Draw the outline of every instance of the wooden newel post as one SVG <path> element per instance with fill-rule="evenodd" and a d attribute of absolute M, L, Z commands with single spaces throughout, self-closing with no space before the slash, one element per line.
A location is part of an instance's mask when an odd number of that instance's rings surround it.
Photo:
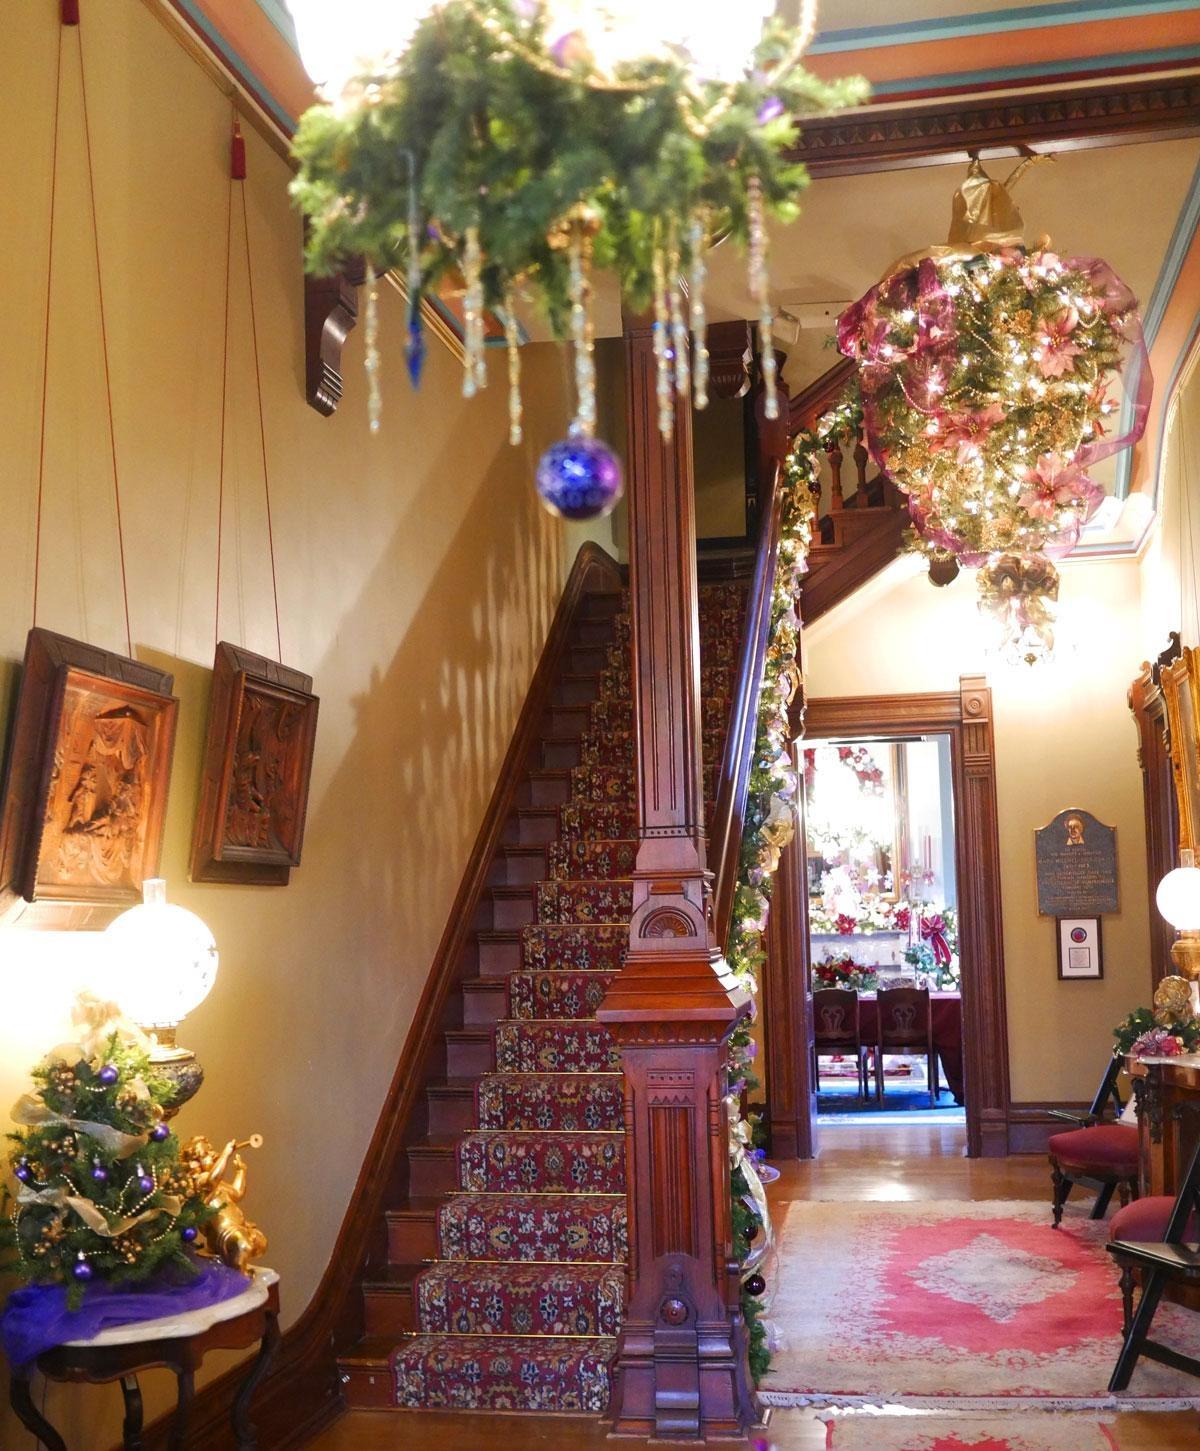
<path fill-rule="evenodd" d="M 639 319 L 625 322 L 628 374 L 630 566 L 640 834 L 628 955 L 597 1014 L 620 1044 L 624 1068 L 630 1239 L 630 1301 L 617 1359 L 612 1410 L 613 1434 L 682 1438 L 740 1435 L 760 1418 L 747 1366 L 747 1347 L 732 1253 L 725 1069 L 728 1036 L 750 1003 L 727 975 L 713 937 L 704 827 L 699 695 L 699 632 L 689 403 L 676 401 L 674 439 L 665 445 L 659 435 L 651 324 Z"/>

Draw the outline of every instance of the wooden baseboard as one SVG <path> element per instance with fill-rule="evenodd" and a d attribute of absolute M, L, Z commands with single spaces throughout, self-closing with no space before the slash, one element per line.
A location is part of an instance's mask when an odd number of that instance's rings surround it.
<path fill-rule="evenodd" d="M 318 1289 L 300 1319 L 285 1332 L 275 1365 L 256 1395 L 252 1415 L 262 1447 L 285 1451 L 302 1444 L 345 1409 L 335 1357 L 362 1337 L 362 1308 L 359 1280 L 366 1265 L 385 1256 L 383 1211 L 387 1197 L 403 1189 L 405 1146 L 422 1133 L 426 1085 L 444 1071 L 444 1020 L 464 971 L 465 950 L 493 861 L 532 751 L 538 741 L 553 686 L 559 676 L 579 606 L 586 594 L 622 588 L 621 566 L 591 540 L 581 547 L 560 599 L 493 792 L 419 1002 L 336 1241 Z M 215 1379 L 196 1396 L 189 1419 L 188 1451 L 229 1451 L 229 1409 L 246 1369 L 242 1366 Z M 145 1434 L 146 1451 L 166 1451 L 170 1419 L 160 1417 Z"/>
<path fill-rule="evenodd" d="M 1088 1102 L 1040 1101 L 1033 1102 L 1009 1103 L 1007 1122 L 1007 1153 L 1014 1155 L 1033 1154 L 1046 1155 L 1048 1139 L 1054 1134 L 1069 1129 L 1069 1125 L 1050 1116 L 1048 1109 L 1060 1109 L 1084 1114 L 1089 1106 Z"/>

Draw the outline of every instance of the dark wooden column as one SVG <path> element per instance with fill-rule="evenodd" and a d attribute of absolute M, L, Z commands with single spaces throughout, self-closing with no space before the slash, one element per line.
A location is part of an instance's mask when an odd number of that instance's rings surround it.
<path fill-rule="evenodd" d="M 764 970 L 761 1009 L 766 1067 L 766 1089 L 770 1112 L 770 1157 L 774 1159 L 810 1159 L 815 1154 L 814 1127 L 811 996 L 809 990 L 808 900 L 804 879 L 806 868 L 803 819 L 803 796 L 796 835 L 782 854 L 773 886 L 765 940 L 767 960 Z"/>
<path fill-rule="evenodd" d="M 732 1259 L 725 1064 L 728 1035 L 750 1005 L 725 972 L 713 938 L 704 828 L 699 696 L 699 644 L 690 406 L 676 402 L 674 439 L 665 445 L 658 433 L 655 362 L 649 321 L 626 320 L 630 568 L 640 836 L 628 954 L 598 1013 L 620 1044 L 625 1075 L 625 1118 L 630 1230 L 630 1300 L 617 1358 L 612 1411 L 614 1435 L 684 1439 L 737 1435 L 760 1418 L 748 1371 L 736 1265 Z"/>

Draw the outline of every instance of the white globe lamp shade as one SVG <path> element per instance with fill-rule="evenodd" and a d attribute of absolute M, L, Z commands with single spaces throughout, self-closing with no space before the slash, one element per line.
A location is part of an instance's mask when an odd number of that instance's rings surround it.
<path fill-rule="evenodd" d="M 1163 917 L 1179 932 L 1200 932 L 1200 868 L 1190 864 L 1173 869 L 1161 880 L 1156 893 L 1156 904 Z"/>
<path fill-rule="evenodd" d="M 144 902 L 117 916 L 104 933 L 106 968 L 104 987 L 130 1020 L 169 1042 L 177 1025 L 210 994 L 218 970 L 218 953 L 213 934 L 197 915 L 165 900 L 165 880 L 148 878 L 143 885 Z"/>

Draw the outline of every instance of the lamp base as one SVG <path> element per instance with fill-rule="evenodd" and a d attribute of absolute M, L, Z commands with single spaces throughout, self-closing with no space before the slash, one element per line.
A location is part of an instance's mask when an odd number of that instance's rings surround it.
<path fill-rule="evenodd" d="M 204 1079 L 204 1070 L 193 1052 L 177 1045 L 172 1030 L 169 1041 L 164 1042 L 158 1037 L 152 1038 L 150 1061 L 155 1071 L 172 1083 L 173 1089 L 169 1097 L 163 1104 L 163 1117 L 169 1120 L 199 1091 Z"/>
<path fill-rule="evenodd" d="M 1171 957 L 1180 975 L 1194 982 L 1200 979 L 1200 932 L 1190 930 L 1181 932 L 1171 949 Z"/>

